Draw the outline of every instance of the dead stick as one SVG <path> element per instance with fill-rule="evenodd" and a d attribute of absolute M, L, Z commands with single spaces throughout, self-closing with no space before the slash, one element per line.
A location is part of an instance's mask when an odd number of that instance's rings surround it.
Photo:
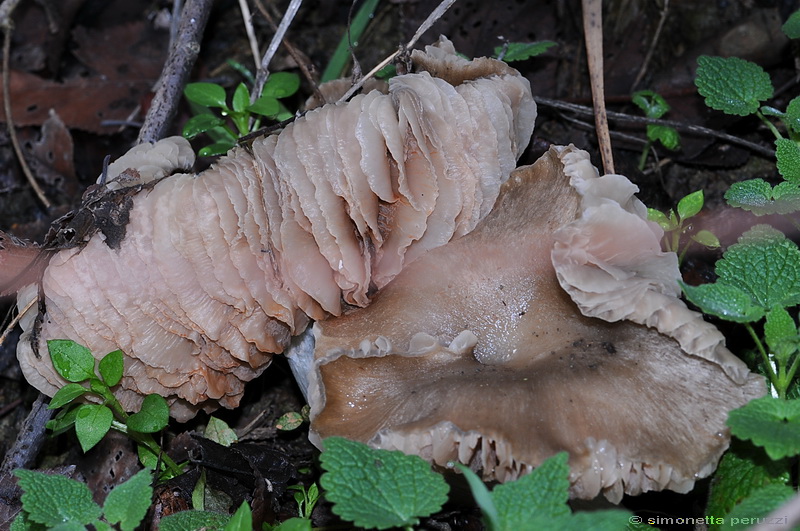
<path fill-rule="evenodd" d="M 182 11 L 180 25 L 176 39 L 171 48 L 169 56 L 164 66 L 157 90 L 138 136 L 138 143 L 155 142 L 164 137 L 176 114 L 182 93 L 199 52 L 203 33 L 211 10 L 212 0 L 188 0 Z"/>
<path fill-rule="evenodd" d="M 602 0 L 582 0 L 584 33 L 590 77 L 596 130 L 605 174 L 614 174 L 613 158 L 604 98 L 603 59 L 602 6 Z"/>

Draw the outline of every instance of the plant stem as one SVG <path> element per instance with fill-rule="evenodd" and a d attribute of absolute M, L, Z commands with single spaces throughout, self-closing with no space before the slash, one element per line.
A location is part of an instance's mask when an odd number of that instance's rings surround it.
<path fill-rule="evenodd" d="M 765 369 L 768 374 L 773 389 L 776 389 L 777 385 L 777 377 L 772 366 L 770 358 L 757 334 L 750 323 L 744 323 L 745 327 L 751 336 L 757 348 L 761 355 L 765 365 Z"/>
<path fill-rule="evenodd" d="M 652 141 L 648 139 L 645 145 L 639 160 L 638 164 L 638 168 L 640 171 L 644 171 L 648 155 L 650 150 L 652 146 Z"/>
<path fill-rule="evenodd" d="M 756 111 L 756 115 L 764 122 L 776 138 L 779 139 L 783 138 L 779 131 L 777 129 L 772 122 L 771 122 L 762 114 L 760 110 Z"/>

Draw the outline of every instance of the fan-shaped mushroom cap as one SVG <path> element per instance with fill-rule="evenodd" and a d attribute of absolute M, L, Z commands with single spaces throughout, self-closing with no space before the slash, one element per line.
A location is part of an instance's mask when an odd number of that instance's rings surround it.
<path fill-rule="evenodd" d="M 481 469 L 486 480 L 512 481 L 560 450 L 570 451 L 572 495 L 591 499 L 601 492 L 615 502 L 624 494 L 663 489 L 689 491 L 695 480 L 711 473 L 730 440 L 725 423 L 727 412 L 766 392 L 763 379 L 753 374 L 723 346 L 715 329 L 687 309 L 672 288 L 679 274 L 674 254 L 660 252 L 660 229 L 647 221 L 633 185 L 622 176 L 598 176 L 586 153 L 569 147 L 552 149 L 533 166 L 517 170 L 503 188 L 494 210 L 473 232 L 417 259 L 380 292 L 369 307 L 313 325 L 317 348 L 310 365 L 302 366 L 302 357 L 289 353 L 294 369 L 310 381 L 307 393 L 312 412 L 312 439 L 318 444 L 327 436 L 338 435 L 421 456 L 441 466 L 454 459 Z M 619 322 L 612 323 L 583 314 L 610 315 Z M 581 281 L 579 288 L 569 284 L 574 277 Z M 578 291 L 578 305 L 569 297 Z M 626 320 L 634 318 L 653 328 Z"/>
<path fill-rule="evenodd" d="M 84 245 L 55 253 L 42 277 L 45 310 L 37 356 L 31 344 L 33 316 L 22 321 L 28 333 L 19 343 L 18 356 L 28 381 L 51 396 L 63 384 L 47 358 L 45 339 L 70 338 L 88 347 L 97 358 L 119 348 L 126 354 L 124 375 L 117 395 L 125 408 L 135 410 L 144 394 L 157 393 L 169 398 L 173 416 L 184 420 L 202 409 L 237 406 L 246 381 L 256 377 L 309 321 L 340 313 L 344 303 L 365 306 L 371 294 L 391 280 L 405 264 L 428 250 L 470 231 L 488 211 L 532 133 L 536 110 L 527 80 L 502 63 L 486 59 L 479 73 L 461 75 L 457 87 L 424 71 L 391 79 L 388 94 L 376 92 L 357 96 L 347 103 L 326 105 L 308 112 L 277 135 L 255 140 L 249 148 L 236 148 L 201 175 L 168 174 L 187 165 L 191 154 L 186 140 L 175 138 L 136 148 L 107 169 L 111 184 L 150 183 L 132 198 L 124 239 L 112 246 L 99 231 Z M 32 289 L 19 296 L 21 307 L 38 294 Z M 456 62 L 454 69 L 471 70 L 470 61 Z"/>

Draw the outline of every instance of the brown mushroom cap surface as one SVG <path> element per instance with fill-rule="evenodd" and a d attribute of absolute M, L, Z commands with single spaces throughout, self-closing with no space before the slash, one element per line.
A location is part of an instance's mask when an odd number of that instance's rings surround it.
<path fill-rule="evenodd" d="M 572 495 L 590 499 L 602 493 L 615 502 L 623 495 L 663 489 L 689 491 L 695 480 L 711 473 L 730 440 L 725 423 L 727 412 L 766 392 L 762 377 L 748 373 L 743 363 L 718 344 L 714 348 L 720 360 L 687 353 L 675 338 L 629 320 L 611 323 L 584 315 L 560 285 L 550 254 L 556 242 L 597 200 L 572 187 L 598 179 L 596 170 L 576 172 L 571 156 L 588 161 L 588 155 L 571 147 L 552 150 L 534 165 L 517 170 L 503 187 L 494 210 L 469 234 L 420 257 L 384 288 L 369 307 L 314 325 L 315 357 L 308 371 L 313 440 L 319 445 L 325 437 L 338 435 L 421 456 L 443 467 L 452 459 L 482 470 L 484 479 L 509 482 L 561 450 L 570 452 Z M 677 261 L 649 244 L 645 237 L 629 239 L 640 228 L 629 222 L 629 227 L 617 225 L 608 240 L 617 247 L 617 266 L 650 264 L 620 277 L 620 290 L 629 282 L 659 286 L 656 280 L 646 283 L 647 272 L 672 269 L 677 279 Z M 617 213 L 639 211 L 635 200 L 622 193 Z M 694 325 L 695 336 L 709 335 L 712 325 Z M 667 305 L 685 306 L 674 295 Z M 659 229 L 650 227 L 651 235 L 658 243 Z"/>

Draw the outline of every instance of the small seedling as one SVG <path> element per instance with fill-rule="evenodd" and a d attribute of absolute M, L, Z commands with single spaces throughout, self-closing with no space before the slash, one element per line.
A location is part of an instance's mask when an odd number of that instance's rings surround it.
<path fill-rule="evenodd" d="M 307 489 L 302 485 L 292 485 L 287 488 L 294 491 L 294 498 L 298 505 L 298 513 L 301 519 L 302 518 L 310 520 L 314 508 L 320 496 L 319 489 L 315 482 Z"/>
<path fill-rule="evenodd" d="M 275 424 L 275 428 L 282 431 L 291 431 L 300 427 L 305 422 L 309 420 L 310 409 L 308 405 L 304 405 L 300 412 L 287 412 L 277 419 Z"/>
<path fill-rule="evenodd" d="M 681 236 L 693 228 L 686 221 L 698 214 L 704 205 L 704 191 L 699 190 L 684 197 L 679 201 L 675 210 L 671 209 L 667 214 L 655 209 L 648 208 L 648 219 L 657 223 L 664 231 L 664 246 L 667 251 L 678 254 L 679 262 L 682 262 L 692 242 L 698 243 L 709 248 L 718 248 L 720 244 L 718 238 L 708 230 L 701 230 L 691 236 L 690 241 L 680 250 L 680 244 Z"/>
<path fill-rule="evenodd" d="M 511 42 L 494 48 L 494 57 L 507 63 L 512 62 L 525 60 L 542 54 L 552 47 L 557 46 L 557 43 L 550 41 L 540 41 L 531 43 L 515 42 Z"/>
<path fill-rule="evenodd" d="M 659 142 L 666 148 L 670 150 L 677 150 L 680 146 L 680 137 L 676 129 L 669 126 L 653 124 L 648 124 L 646 129 L 647 141 L 639 160 L 638 169 L 643 172 L 648 154 L 655 142 Z M 647 118 L 655 119 L 659 119 L 670 110 L 670 107 L 663 97 L 655 92 L 648 90 L 636 91 L 632 96 L 633 103 L 639 107 L 645 114 Z"/>
<path fill-rule="evenodd" d="M 48 349 L 54 368 L 68 383 L 56 392 L 48 407 L 62 410 L 46 425 L 56 435 L 73 428 L 84 453 L 95 446 L 112 428 L 126 434 L 137 442 L 140 459 L 144 465 L 153 468 L 166 466 L 171 474 L 179 474 L 181 470 L 159 447 L 152 435 L 167 426 L 169 418 L 169 407 L 163 396 L 151 394 L 145 397 L 139 412 L 128 415 L 110 389 L 119 384 L 123 373 L 123 353 L 119 350 L 113 351 L 102 358 L 95 369 L 95 359 L 87 348 L 71 340 L 48 340 Z M 80 397 L 86 398 L 87 402 L 75 402 Z"/>
<path fill-rule="evenodd" d="M 196 113 L 184 126 L 182 133 L 188 140 L 202 133 L 208 134 L 216 142 L 199 150 L 200 156 L 209 156 L 223 154 L 234 146 L 240 137 L 259 129 L 262 117 L 278 121 L 286 120 L 294 116 L 278 100 L 292 95 L 297 92 L 300 82 L 296 73 L 278 72 L 271 75 L 262 90 L 262 95 L 254 102 L 250 104 L 250 92 L 244 83 L 240 83 L 235 90 L 229 107 L 225 89 L 218 84 L 202 82 L 188 84 L 183 93 L 193 105 Z M 232 129 L 226 119 L 230 120 L 236 130 Z M 212 109 L 220 109 L 217 115 Z"/>

